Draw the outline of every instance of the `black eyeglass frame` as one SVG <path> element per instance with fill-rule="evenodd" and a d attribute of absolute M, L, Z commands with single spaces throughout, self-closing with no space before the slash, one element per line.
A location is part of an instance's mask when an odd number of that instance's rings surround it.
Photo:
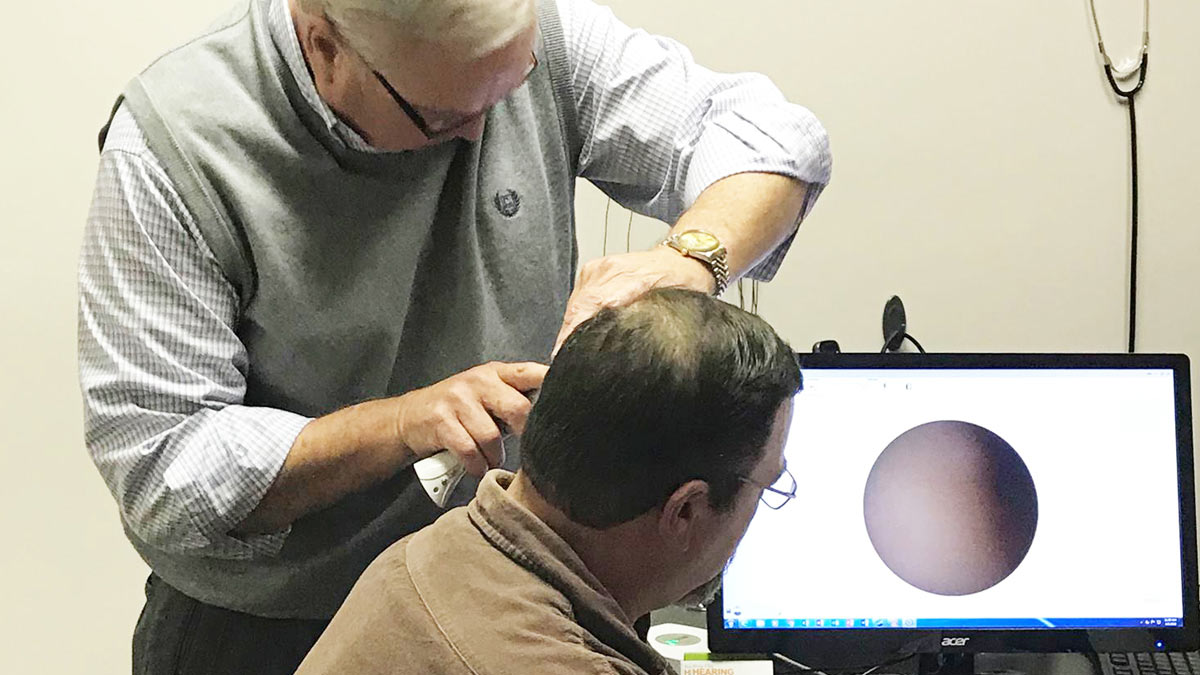
<path fill-rule="evenodd" d="M 428 140 L 432 140 L 464 126 L 481 116 L 486 114 L 486 110 L 457 121 L 438 129 L 431 128 L 422 115 L 400 94 L 395 89 L 379 71 L 372 69 L 372 73 L 391 97 L 418 129 Z M 540 63 L 535 52 L 531 52 L 532 64 L 519 86 L 523 85 L 532 75 Z"/>
<path fill-rule="evenodd" d="M 777 483 L 786 477 L 791 483 L 791 488 L 787 491 L 781 490 L 770 485 L 765 485 L 746 476 L 741 475 L 735 476 L 739 481 L 762 489 L 764 494 L 760 495 L 760 500 L 764 505 L 773 510 L 778 510 L 784 507 L 793 499 L 797 496 L 798 485 L 794 477 L 788 469 L 785 461 L 783 471 L 774 483 Z M 777 505 L 772 504 L 766 500 L 765 495 L 767 491 L 784 497 L 784 501 Z"/>

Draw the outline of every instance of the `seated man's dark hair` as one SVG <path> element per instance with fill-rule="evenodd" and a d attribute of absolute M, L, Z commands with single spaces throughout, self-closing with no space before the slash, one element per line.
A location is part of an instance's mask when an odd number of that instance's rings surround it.
<path fill-rule="evenodd" d="M 759 462 L 778 408 L 801 388 L 801 375 L 792 349 L 760 318 L 701 293 L 680 289 L 654 289 L 627 306 L 605 309 L 578 327 L 565 341 L 550 368 L 522 439 L 522 470 L 545 499 L 577 523 L 600 529 L 626 522 L 662 504 L 682 484 L 695 478 L 708 482 L 713 508 L 729 508 L 741 484 L 737 479 Z"/>

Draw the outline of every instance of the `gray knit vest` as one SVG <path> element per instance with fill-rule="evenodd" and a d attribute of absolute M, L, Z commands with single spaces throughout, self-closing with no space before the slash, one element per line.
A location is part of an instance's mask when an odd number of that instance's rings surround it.
<path fill-rule="evenodd" d="M 562 29 L 552 0 L 540 3 L 539 66 L 528 82 L 489 112 L 481 142 L 454 141 L 413 152 L 377 154 L 354 151 L 339 141 L 302 97 L 266 23 L 270 0 L 246 0 L 210 32 L 161 58 L 131 83 L 123 98 L 242 302 L 236 332 L 249 353 L 245 405 L 276 408 L 316 417 L 365 400 L 402 394 L 490 360 L 547 360 L 564 313 L 576 266 L 573 202 L 578 147 Z M 374 488 L 296 522 L 278 557 L 243 560 L 218 559 L 167 553 L 129 535 L 140 556 L 170 585 L 203 602 L 266 617 L 330 618 L 366 565 L 387 546 L 440 515 L 409 468 Z"/>

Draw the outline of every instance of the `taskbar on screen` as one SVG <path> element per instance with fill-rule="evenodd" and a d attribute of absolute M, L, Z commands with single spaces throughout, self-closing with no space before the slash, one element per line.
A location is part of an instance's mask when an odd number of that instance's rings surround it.
<path fill-rule="evenodd" d="M 865 618 L 750 619 L 739 617 L 726 617 L 723 624 L 726 629 L 742 630 L 845 629 L 952 629 L 975 630 L 1002 629 L 1044 629 L 1049 628 L 1072 629 L 1140 628 L 1177 628 L 1183 625 L 1182 618 L 1051 618 L 955 619 Z"/>

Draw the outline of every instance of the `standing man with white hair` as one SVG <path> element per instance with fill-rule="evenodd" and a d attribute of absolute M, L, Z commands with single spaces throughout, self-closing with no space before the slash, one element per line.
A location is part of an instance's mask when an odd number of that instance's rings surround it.
<path fill-rule="evenodd" d="M 389 545 L 442 513 L 415 475 L 413 464 L 448 449 L 474 476 L 516 458 L 515 444 L 503 445 L 501 427 L 521 433 L 530 405 L 523 393 L 538 388 L 555 343 L 601 306 L 623 303 L 656 285 L 713 292 L 745 274 L 770 279 L 829 174 L 830 160 L 824 130 L 808 111 L 788 103 L 763 76 L 717 74 L 696 65 L 682 46 L 626 27 L 590 0 L 244 0 L 200 37 L 160 58 L 128 86 L 103 134 L 100 169 L 80 263 L 80 357 L 88 449 L 116 499 L 128 538 L 153 571 L 134 638 L 134 672 L 292 672 L 368 563 Z M 622 204 L 674 224 L 668 246 L 604 258 L 577 271 L 572 189 L 577 175 L 589 179 Z"/>

